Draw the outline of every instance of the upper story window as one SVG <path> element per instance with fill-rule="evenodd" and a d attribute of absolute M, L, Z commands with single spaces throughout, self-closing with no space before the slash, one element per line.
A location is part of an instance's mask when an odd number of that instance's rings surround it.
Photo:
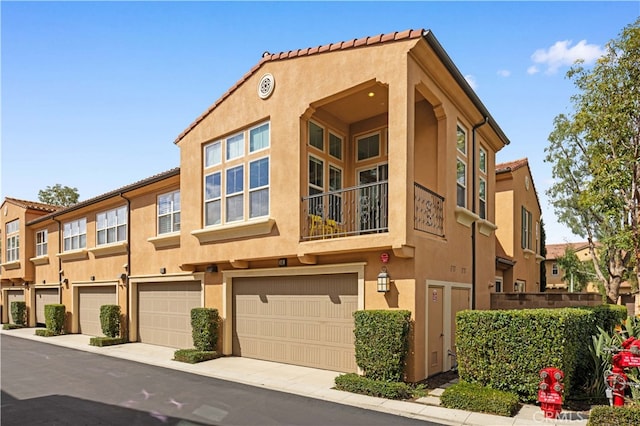
<path fill-rule="evenodd" d="M 86 248 L 86 218 L 82 218 L 74 221 L 68 222 L 63 225 L 63 250 L 66 251 Z"/>
<path fill-rule="evenodd" d="M 380 156 L 380 133 L 374 133 L 376 134 L 368 135 L 363 137 L 357 138 L 356 142 L 357 146 L 357 161 L 361 161 Z"/>
<path fill-rule="evenodd" d="M 486 174 L 487 172 L 487 152 L 481 147 L 479 151 L 479 163 L 478 167 L 480 172 Z"/>
<path fill-rule="evenodd" d="M 320 126 L 310 121 L 309 124 L 309 145 L 314 147 L 321 151 L 324 151 L 324 129 Z"/>
<path fill-rule="evenodd" d="M 96 219 L 97 245 L 109 244 L 112 243 L 126 241 L 127 237 L 127 206 L 123 206 L 118 208 L 97 214 Z"/>
<path fill-rule="evenodd" d="M 36 232 L 36 257 L 44 256 L 48 254 L 48 231 L 45 229 Z"/>
<path fill-rule="evenodd" d="M 559 268 L 557 263 L 555 261 L 552 265 L 551 275 L 555 276 L 559 275 Z"/>
<path fill-rule="evenodd" d="M 6 262 L 13 262 L 19 260 L 19 220 L 17 219 L 6 224 Z"/>
<path fill-rule="evenodd" d="M 174 191 L 169 193 L 163 194 L 158 196 L 157 204 L 158 212 L 158 235 L 163 234 L 177 232 L 180 230 L 180 214 L 181 210 L 180 199 L 180 191 Z"/>
<path fill-rule="evenodd" d="M 527 249 L 531 250 L 532 244 L 532 215 L 523 205 L 521 208 L 521 246 L 523 249 Z"/>
<path fill-rule="evenodd" d="M 270 147 L 270 123 L 266 122 L 250 128 L 222 141 L 217 141 L 205 147 L 205 168 L 212 169 L 206 172 L 204 183 L 204 224 L 208 226 L 240 221 L 263 216 L 269 216 L 269 188 L 270 172 L 269 157 L 265 156 L 261 157 L 257 153 Z M 223 150 L 226 154 L 222 155 Z"/>
<path fill-rule="evenodd" d="M 467 149 L 467 139 L 466 130 L 459 125 L 457 127 L 457 150 L 458 154 L 456 160 L 456 200 L 457 206 L 466 208 L 467 204 L 467 161 L 466 157 Z"/>
<path fill-rule="evenodd" d="M 479 175 L 478 180 L 478 214 L 481 219 L 487 219 L 487 178 L 486 174 L 487 168 L 487 154 L 484 148 L 480 147 L 479 151 L 478 168 Z"/>

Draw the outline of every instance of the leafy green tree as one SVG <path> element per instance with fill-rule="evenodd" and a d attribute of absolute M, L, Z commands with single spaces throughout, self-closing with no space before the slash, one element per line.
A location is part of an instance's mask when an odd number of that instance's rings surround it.
<path fill-rule="evenodd" d="M 580 261 L 574 249 L 568 246 L 565 250 L 565 253 L 557 259 L 558 266 L 564 273 L 562 279 L 572 291 L 581 291 L 587 287 L 588 283 L 592 281 L 596 275 L 593 268 L 593 264 L 589 261 Z"/>
<path fill-rule="evenodd" d="M 47 204 L 67 207 L 77 203 L 79 198 L 78 188 L 73 187 L 73 188 L 59 184 L 56 184 L 52 187 L 48 185 L 45 189 L 38 192 L 38 198 L 40 202 Z"/>
<path fill-rule="evenodd" d="M 618 38 L 607 43 L 605 54 L 591 70 L 584 68 L 581 62 L 576 63 L 567 74 L 579 91 L 571 98 L 575 111 L 570 115 L 561 114 L 554 119 L 554 129 L 550 135 L 545 161 L 553 163 L 554 184 L 547 191 L 560 222 L 565 224 L 576 234 L 588 239 L 595 275 L 604 286 L 607 299 L 611 304 L 617 301 L 621 282 L 640 256 L 640 87 L 640 18 L 623 29 Z M 606 264 L 605 274 L 598 266 L 603 260 Z M 640 271 L 635 267 L 636 278 Z M 596 241 L 600 245 L 596 251 Z"/>

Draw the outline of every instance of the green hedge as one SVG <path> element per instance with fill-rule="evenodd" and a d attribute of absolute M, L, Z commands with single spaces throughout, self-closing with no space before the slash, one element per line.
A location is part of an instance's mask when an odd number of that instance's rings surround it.
<path fill-rule="evenodd" d="M 579 309 L 584 309 L 592 312 L 595 316 L 595 323 L 598 325 L 610 334 L 612 333 L 616 325 L 623 323 L 627 319 L 628 313 L 626 306 L 620 305 L 605 304 L 603 305 L 579 307 Z"/>
<path fill-rule="evenodd" d="M 589 415 L 588 426 L 631 426 L 640 425 L 640 407 L 621 407 L 601 406 L 597 406 L 592 408 Z"/>
<path fill-rule="evenodd" d="M 463 382 L 460 382 L 445 389 L 440 399 L 442 407 L 493 414 L 511 417 L 517 413 L 520 407 L 518 395 L 512 393 L 493 389 L 476 384 Z"/>
<path fill-rule="evenodd" d="M 515 393 L 525 402 L 536 402 L 539 380 L 539 371 L 546 367 L 557 367 L 565 373 L 565 399 L 569 396 L 579 355 L 583 350 L 583 346 L 590 344 L 590 336 L 595 328 L 595 316 L 591 310 L 569 308 L 556 309 L 497 310 L 491 311 L 461 311 L 456 314 L 457 331 L 456 336 L 456 346 L 460 380 Z"/>
<path fill-rule="evenodd" d="M 3 330 L 7 330 L 20 329 L 26 327 L 22 325 L 12 324 L 5 323 L 7 324 L 3 324 Z"/>
<path fill-rule="evenodd" d="M 90 338 L 89 344 L 93 346 L 101 347 L 108 346 L 117 345 L 126 343 L 126 338 L 120 337 L 103 337 L 99 336 Z"/>
<path fill-rule="evenodd" d="M 364 310 L 354 312 L 355 326 L 354 330 L 355 340 L 355 351 L 356 363 L 364 371 L 364 376 L 370 379 L 391 382 L 399 382 L 403 380 L 405 364 L 409 345 L 410 320 L 411 314 L 408 310 Z"/>
<path fill-rule="evenodd" d="M 179 349 L 174 352 L 174 360 L 193 364 L 217 358 L 221 356 L 218 352 L 214 351 L 203 351 L 196 349 Z"/>
<path fill-rule="evenodd" d="M 336 389 L 354 393 L 390 399 L 407 399 L 411 397 L 412 393 L 410 386 L 403 382 L 390 382 L 378 380 L 374 380 L 369 378 L 360 376 L 354 373 L 347 373 L 349 374 L 340 375 L 335 378 Z"/>
<path fill-rule="evenodd" d="M 22 301 L 11 301 L 10 307 L 12 318 L 15 324 L 17 325 L 26 326 L 26 302 Z"/>
<path fill-rule="evenodd" d="M 66 311 L 65 305 L 61 304 L 47 304 L 44 308 L 46 329 L 55 335 L 62 334 L 64 326 Z"/>
<path fill-rule="evenodd" d="M 191 311 L 191 317 L 192 335 L 194 346 L 197 350 L 205 352 L 215 351 L 217 343 L 217 335 L 219 319 L 218 310 L 213 308 L 193 308 Z"/>
<path fill-rule="evenodd" d="M 60 333 L 56 333 L 51 330 L 47 329 L 36 329 L 35 331 L 35 335 L 43 337 L 50 337 L 60 335 Z"/>
<path fill-rule="evenodd" d="M 112 338 L 116 338 L 120 335 L 121 319 L 121 312 L 120 305 L 102 305 L 100 308 L 100 319 L 101 327 L 103 334 L 107 337 Z"/>

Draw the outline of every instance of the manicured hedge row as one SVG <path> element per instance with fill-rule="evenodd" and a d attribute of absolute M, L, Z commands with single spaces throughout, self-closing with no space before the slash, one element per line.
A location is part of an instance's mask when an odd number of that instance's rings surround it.
<path fill-rule="evenodd" d="M 12 301 L 10 305 L 11 314 L 14 322 L 17 325 L 26 326 L 26 302 L 22 301 Z"/>
<path fill-rule="evenodd" d="M 90 345 L 100 347 L 116 345 L 122 344 L 126 343 L 126 338 L 120 337 L 105 337 L 99 336 L 97 337 L 91 337 L 89 343 Z"/>
<path fill-rule="evenodd" d="M 370 379 L 391 382 L 398 382 L 403 381 L 406 358 L 408 351 L 411 312 L 406 310 L 364 310 L 354 312 L 355 326 L 354 330 L 356 363 L 364 371 L 364 376 Z"/>
<path fill-rule="evenodd" d="M 55 335 L 62 334 L 64 326 L 66 311 L 65 305 L 61 304 L 47 304 L 44 308 L 46 329 Z"/>
<path fill-rule="evenodd" d="M 493 389 L 476 384 L 463 382 L 460 382 L 445 389 L 440 400 L 443 407 L 450 408 L 508 416 L 514 416 L 518 411 L 520 406 L 518 396 L 512 393 Z"/>
<path fill-rule="evenodd" d="M 194 347 L 200 351 L 215 351 L 218 337 L 217 333 L 218 329 L 219 317 L 218 310 L 213 308 L 193 308 L 191 311 L 191 316 L 192 336 L 194 344 Z"/>
<path fill-rule="evenodd" d="M 100 308 L 100 319 L 101 327 L 103 334 L 107 337 L 112 338 L 116 338 L 120 335 L 121 319 L 121 312 L 120 305 L 102 305 Z"/>
<path fill-rule="evenodd" d="M 629 426 L 640 425 L 640 407 L 620 407 L 602 406 L 592 407 L 589 415 L 588 426 Z"/>
<path fill-rule="evenodd" d="M 390 399 L 407 399 L 411 397 L 412 392 L 410 386 L 403 382 L 390 382 L 378 380 L 374 380 L 369 378 L 360 376 L 354 373 L 349 373 L 343 375 L 337 376 L 335 380 L 336 389 L 354 393 Z"/>
<path fill-rule="evenodd" d="M 179 349 L 174 352 L 174 360 L 193 364 L 217 358 L 221 356 L 220 354 L 214 351 L 202 351 L 195 349 Z"/>
<path fill-rule="evenodd" d="M 557 309 L 504 310 L 486 311 L 461 311 L 456 316 L 457 331 L 456 344 L 460 380 L 497 389 L 516 393 L 523 402 L 532 402 L 536 400 L 539 381 L 539 371 L 543 368 L 552 366 L 561 369 L 565 375 L 565 399 L 569 396 L 578 360 L 577 356 L 582 350 L 582 346 L 590 343 L 589 337 L 595 328 L 595 314 L 590 310 L 570 308 Z"/>

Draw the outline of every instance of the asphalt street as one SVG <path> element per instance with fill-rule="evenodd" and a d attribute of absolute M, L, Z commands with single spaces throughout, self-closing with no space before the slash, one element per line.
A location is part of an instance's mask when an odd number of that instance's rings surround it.
<path fill-rule="evenodd" d="M 437 424 L 349 406 L 197 375 L 13 337 L 4 334 L 0 337 L 1 355 L 0 383 L 1 397 L 0 423 L 4 426 L 47 425 L 257 425 L 261 426 L 278 425 L 413 425 L 428 426 Z"/>

